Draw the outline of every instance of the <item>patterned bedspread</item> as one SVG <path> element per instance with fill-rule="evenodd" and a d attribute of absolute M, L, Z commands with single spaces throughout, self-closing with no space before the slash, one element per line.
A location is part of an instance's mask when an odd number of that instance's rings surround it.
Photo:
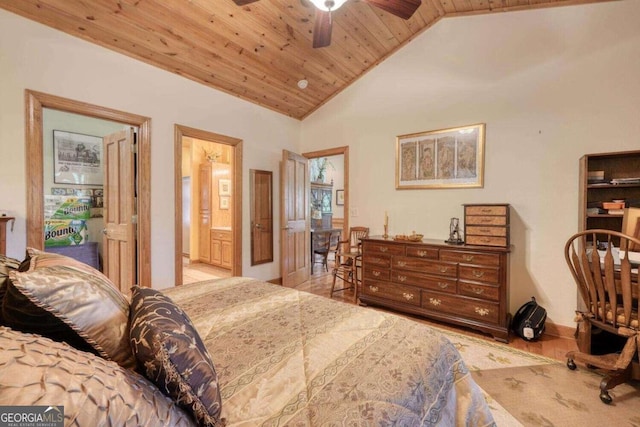
<path fill-rule="evenodd" d="M 232 278 L 197 283 L 163 291 L 186 311 L 201 335 L 211 355 L 220 379 L 224 414 L 230 426 L 489 426 L 495 424 L 481 391 L 472 378 L 459 353 L 447 339 L 432 328 L 399 316 L 335 301 L 319 296 L 247 278 Z"/>

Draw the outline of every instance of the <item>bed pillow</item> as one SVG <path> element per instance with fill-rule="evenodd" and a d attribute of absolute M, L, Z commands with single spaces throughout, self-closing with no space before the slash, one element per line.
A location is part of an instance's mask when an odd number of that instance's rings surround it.
<path fill-rule="evenodd" d="M 78 261 L 73 260 L 62 263 L 64 256 L 57 255 L 57 265 L 53 265 L 53 261 L 42 263 L 38 256 L 31 257 L 29 270 L 24 272 L 12 271 L 2 310 L 6 325 L 25 332 L 37 333 L 58 340 L 65 341 L 77 348 L 87 350 L 75 336 L 76 334 L 98 354 L 127 368 L 134 368 L 136 363 L 129 344 L 128 325 L 129 303 L 107 277 L 87 266 L 77 266 Z"/>
<path fill-rule="evenodd" d="M 20 265 L 19 271 L 31 271 L 41 267 L 58 266 L 62 265 L 72 267 L 86 272 L 90 274 L 101 276 L 108 281 L 109 279 L 96 269 L 87 264 L 70 257 L 56 253 L 43 251 L 29 247 L 26 251 L 26 258 Z"/>
<path fill-rule="evenodd" d="M 210 356 L 188 316 L 169 298 L 157 290 L 135 286 L 132 289 L 130 316 L 130 336 L 133 352 L 137 360 L 140 371 L 163 392 L 174 399 L 177 404 L 192 413 L 201 426 L 222 426 L 226 423 L 221 417 L 221 400 L 216 373 Z"/>
<path fill-rule="evenodd" d="M 181 426 L 194 426 L 193 418 L 182 410 L 170 399 L 165 396 L 151 383 L 140 375 L 99 357 L 37 335 L 22 333 L 0 326 L 0 406 L 9 405 L 25 406 L 40 405 L 63 406 L 66 425 L 75 426 L 101 425 L 106 426 L 145 426 L 154 427 L 160 425 Z"/>
<path fill-rule="evenodd" d="M 18 269 L 20 265 L 20 261 L 0 254 L 0 325 L 4 324 L 2 313 L 2 304 L 4 296 L 6 292 L 7 283 L 9 280 L 9 272 L 13 271 Z"/>

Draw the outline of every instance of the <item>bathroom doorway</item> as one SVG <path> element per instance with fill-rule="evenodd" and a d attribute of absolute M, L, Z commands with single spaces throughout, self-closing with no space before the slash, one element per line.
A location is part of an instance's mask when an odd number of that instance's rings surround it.
<path fill-rule="evenodd" d="M 241 225 L 242 211 L 241 140 L 217 134 L 176 125 L 176 285 L 196 281 L 241 275 L 242 238 Z"/>

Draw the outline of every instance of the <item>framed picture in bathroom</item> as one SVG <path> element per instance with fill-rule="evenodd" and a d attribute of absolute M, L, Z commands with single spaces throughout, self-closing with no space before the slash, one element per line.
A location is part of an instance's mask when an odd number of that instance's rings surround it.
<path fill-rule="evenodd" d="M 231 194 L 231 181 L 228 179 L 220 179 L 219 182 L 219 196 L 230 196 Z"/>
<path fill-rule="evenodd" d="M 230 206 L 230 197 L 228 196 L 220 196 L 219 201 L 219 206 L 221 210 L 228 210 Z"/>

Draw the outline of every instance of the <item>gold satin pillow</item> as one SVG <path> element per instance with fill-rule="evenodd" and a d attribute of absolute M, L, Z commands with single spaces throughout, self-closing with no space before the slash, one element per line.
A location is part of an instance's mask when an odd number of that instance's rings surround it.
<path fill-rule="evenodd" d="M 60 337 L 47 334 L 48 322 L 42 322 L 42 310 L 58 319 L 86 341 L 98 354 L 127 368 L 134 368 L 136 363 L 130 347 L 128 326 L 129 302 L 115 287 L 110 280 L 100 273 L 91 272 L 82 266 L 78 267 L 72 263 L 68 265 L 52 265 L 54 262 L 42 264 L 37 256 L 33 256 L 28 272 L 9 272 L 12 283 L 8 286 L 3 307 L 3 313 L 6 325 L 25 332 L 36 333 L 56 339 Z M 59 255 L 55 255 L 62 258 L 69 258 Z M 73 342 L 65 340 L 75 346 Z"/>
<path fill-rule="evenodd" d="M 141 426 L 156 427 L 161 425 L 183 427 L 195 425 L 193 419 L 162 393 L 150 382 L 138 374 L 99 357 L 37 335 L 22 333 L 0 326 L 0 406 L 9 405 L 29 406 L 34 405 L 64 406 L 65 426 Z"/>

